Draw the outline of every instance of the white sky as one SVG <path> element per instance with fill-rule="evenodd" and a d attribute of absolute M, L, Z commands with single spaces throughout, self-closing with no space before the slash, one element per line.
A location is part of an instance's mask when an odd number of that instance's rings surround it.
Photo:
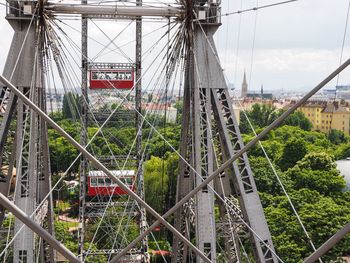
<path fill-rule="evenodd" d="M 223 20 L 224 25 L 218 35 L 218 43 L 221 56 L 228 79 L 240 87 L 244 70 L 247 71 L 248 83 L 251 75 L 250 88 L 258 90 L 263 83 L 265 89 L 273 90 L 279 89 L 290 90 L 309 89 L 317 84 L 339 65 L 342 43 L 349 0 L 299 0 L 299 1 L 258 11 L 253 64 L 251 63 L 255 18 L 256 14 L 253 12 L 241 14 L 241 22 L 238 55 L 236 55 L 239 24 L 239 15 L 233 15 Z M 224 1 L 224 10 L 240 10 L 240 1 Z M 350 79 L 349 70 L 340 76 L 339 84 L 350 84 Z M 244 0 L 243 9 L 255 6 L 258 0 Z M 348 58 L 350 54 L 349 43 L 350 39 L 348 36 L 345 43 L 344 59 Z M 264 0 L 259 0 L 259 5 L 269 4 L 278 1 Z M 237 73 L 235 77 L 236 59 L 237 61 Z M 332 82 L 333 87 L 336 82 Z"/>
<path fill-rule="evenodd" d="M 244 13 L 240 15 L 233 15 L 222 18 L 223 25 L 218 32 L 216 38 L 219 52 L 225 73 L 229 81 L 240 89 L 244 70 L 246 70 L 250 89 L 259 90 L 262 83 L 265 90 L 278 90 L 282 89 L 290 91 L 308 90 L 317 84 L 339 65 L 340 55 L 349 0 L 300 0 L 296 2 L 258 11 L 255 44 L 253 59 L 251 61 L 256 12 Z M 0 20 L 0 71 L 3 68 L 11 40 L 12 29 L 4 18 Z M 278 2 L 278 0 L 223 0 L 223 13 L 254 7 L 257 2 L 261 5 Z M 113 37 L 126 26 L 127 22 L 101 22 L 96 22 L 106 32 Z M 90 23 L 90 33 L 91 37 L 106 44 L 107 40 L 97 28 Z M 124 32 L 119 43 L 125 43 L 134 37 L 134 27 L 130 25 L 130 30 Z M 101 48 L 93 41 L 89 41 L 89 55 L 91 59 Z M 350 70 L 348 70 L 339 78 L 339 84 L 350 84 Z M 160 31 L 146 40 L 144 50 L 152 44 L 156 38 L 162 35 Z M 350 56 L 349 37 L 346 40 L 343 61 Z M 162 24 L 155 24 L 145 23 L 144 33 L 149 32 Z M 132 59 L 134 56 L 134 47 L 127 47 L 123 49 Z M 79 34 L 68 28 L 77 45 L 79 43 Z M 110 61 L 113 53 L 109 53 L 98 61 L 106 60 Z M 5 7 L 0 5 L 0 16 L 5 17 Z M 147 58 L 150 64 L 157 50 Z M 73 26 L 79 29 L 79 22 L 74 22 Z M 335 80 L 329 86 L 335 86 Z M 237 36 L 240 28 L 239 42 Z M 239 28 L 239 19 L 241 19 L 241 25 Z M 3 4 L 5 0 L 0 0 Z"/>

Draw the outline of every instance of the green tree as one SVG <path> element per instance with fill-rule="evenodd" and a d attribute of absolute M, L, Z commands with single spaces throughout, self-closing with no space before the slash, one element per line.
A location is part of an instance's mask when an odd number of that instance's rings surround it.
<path fill-rule="evenodd" d="M 250 158 L 250 162 L 254 176 L 257 186 L 258 191 L 261 192 L 268 193 L 272 195 L 283 195 L 282 189 L 268 161 L 265 157 L 255 157 Z M 290 179 L 276 167 L 276 171 L 284 186 L 288 188 L 291 184 Z"/>
<path fill-rule="evenodd" d="M 62 113 L 64 118 L 69 119 L 77 119 L 81 110 L 82 100 L 82 96 L 79 96 L 78 94 L 71 92 L 67 92 L 69 93 L 65 93 L 63 98 Z"/>
<path fill-rule="evenodd" d="M 344 159 L 350 157 L 350 144 L 343 144 L 341 145 L 336 148 L 335 155 L 337 159 Z"/>
<path fill-rule="evenodd" d="M 161 158 L 152 156 L 150 160 L 146 161 L 144 171 L 144 184 L 146 195 L 145 194 L 146 202 L 149 204 L 159 213 L 163 213 L 165 202 L 165 198 L 168 185 L 167 165 L 166 160 L 162 160 Z"/>
<path fill-rule="evenodd" d="M 296 126 L 301 128 L 302 130 L 309 131 L 311 130 L 313 126 L 311 122 L 305 117 L 304 113 L 300 111 L 297 111 L 293 113 L 283 122 L 282 126 L 283 125 Z M 281 114 L 285 111 L 280 111 L 279 115 L 283 115 Z"/>
<path fill-rule="evenodd" d="M 308 188 L 314 190 L 315 190 L 324 195 L 328 195 L 334 193 L 340 192 L 344 188 L 346 184 L 344 179 L 336 168 L 333 158 L 328 155 L 324 153 L 310 153 L 301 160 L 292 168 L 288 170 L 286 174 L 293 182 L 293 188 L 296 189 Z"/>
<path fill-rule="evenodd" d="M 292 167 L 300 160 L 306 155 L 307 151 L 306 142 L 302 139 L 290 138 L 286 143 L 281 157 L 279 161 L 279 165 L 282 170 L 284 171 Z"/>
<path fill-rule="evenodd" d="M 263 104 L 258 104 L 258 103 L 253 105 L 251 110 L 247 112 L 246 113 L 246 114 L 254 128 L 254 129 L 261 128 L 265 127 L 272 123 L 278 116 L 278 110 L 274 106 Z M 240 128 L 242 133 L 250 133 L 251 129 L 248 121 L 246 117 L 243 112 L 241 112 L 241 116 L 240 121 L 241 119 Z"/>
<path fill-rule="evenodd" d="M 316 191 L 308 189 L 302 189 L 297 191 L 293 191 L 290 196 L 294 204 L 297 204 L 296 208 L 301 219 L 309 233 L 317 248 L 345 224 L 350 221 L 348 201 L 347 205 L 337 204 L 332 198 L 323 196 Z M 270 195 L 261 195 L 266 205 L 265 213 L 268 223 L 278 255 L 287 263 L 301 262 L 313 251 L 305 235 L 291 210 L 286 197 L 282 196 L 273 197 Z M 339 257 L 345 255 L 349 252 L 349 247 L 350 237 L 346 237 L 336 246 L 322 258 L 326 262 L 334 261 Z"/>
<path fill-rule="evenodd" d="M 347 143 L 348 141 L 348 136 L 345 135 L 344 132 L 338 130 L 332 129 L 331 129 L 328 135 L 328 139 L 334 144 L 339 145 L 343 143 Z"/>

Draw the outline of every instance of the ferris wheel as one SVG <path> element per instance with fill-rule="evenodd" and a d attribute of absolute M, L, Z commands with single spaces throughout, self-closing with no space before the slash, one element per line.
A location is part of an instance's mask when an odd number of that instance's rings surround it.
<path fill-rule="evenodd" d="M 243 140 L 216 47 L 214 36 L 221 25 L 223 15 L 220 0 L 136 1 L 18 1 L 8 0 L 6 4 L 7 14 L 6 18 L 15 31 L 0 85 L 0 169 L 0 202 L 2 206 L 0 216 L 6 239 L 0 257 L 6 262 L 54 262 L 66 259 L 72 262 L 150 262 L 150 253 L 159 254 L 162 262 L 283 262 L 273 242 L 248 157 L 247 151 L 326 83 L 322 83 L 246 145 Z M 182 115 L 174 125 L 167 127 L 171 101 L 176 96 L 182 100 Z M 158 155 L 160 170 L 147 167 L 151 154 Z M 166 150 L 172 153 L 176 161 L 176 171 L 165 162 Z M 180 139 L 170 133 L 176 123 L 181 130 Z M 310 251 L 317 251 L 305 228 L 299 221 L 309 241 Z M 162 200 L 160 207 L 151 207 L 146 201 Z M 348 61 L 328 77 L 328 81 L 348 65 Z M 154 185 L 161 185 L 161 190 L 168 186 L 168 192 L 152 190 Z M 157 140 L 163 142 L 155 147 L 151 144 Z M 166 168 L 173 177 L 166 177 Z"/>

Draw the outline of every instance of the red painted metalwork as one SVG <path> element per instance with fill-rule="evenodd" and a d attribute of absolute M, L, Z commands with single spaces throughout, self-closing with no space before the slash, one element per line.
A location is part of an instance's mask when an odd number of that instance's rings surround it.
<path fill-rule="evenodd" d="M 87 195 L 91 197 L 98 196 L 109 196 L 126 195 L 126 192 L 121 189 L 116 183 L 112 182 L 110 178 L 105 175 L 102 171 L 90 171 L 88 177 L 88 190 Z M 135 172 L 132 170 L 116 170 L 111 172 L 120 179 L 127 185 L 128 185 L 131 190 L 135 191 Z"/>
<path fill-rule="evenodd" d="M 108 63 L 94 63 L 89 66 L 89 77 L 90 89 L 132 89 L 134 86 L 134 64 Z"/>

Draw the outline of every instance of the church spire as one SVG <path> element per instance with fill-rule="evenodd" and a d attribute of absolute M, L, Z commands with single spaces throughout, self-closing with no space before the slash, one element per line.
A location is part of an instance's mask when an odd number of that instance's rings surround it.
<path fill-rule="evenodd" d="M 242 84 L 241 97 L 244 98 L 247 96 L 248 88 L 247 80 L 246 79 L 246 72 L 244 71 L 243 83 Z"/>

